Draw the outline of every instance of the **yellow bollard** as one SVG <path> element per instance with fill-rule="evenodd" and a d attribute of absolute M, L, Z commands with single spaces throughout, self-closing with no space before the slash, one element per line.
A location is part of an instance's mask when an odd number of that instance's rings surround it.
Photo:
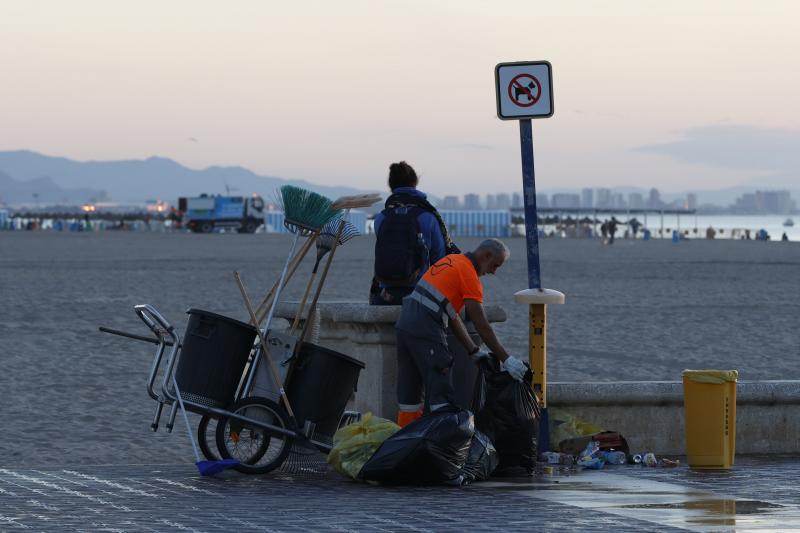
<path fill-rule="evenodd" d="M 529 304 L 529 351 L 528 356 L 533 375 L 532 386 L 538 397 L 542 408 L 547 408 L 547 341 L 547 304 L 565 304 L 565 295 L 558 291 L 550 289 L 525 289 L 514 294 L 515 303 Z"/>

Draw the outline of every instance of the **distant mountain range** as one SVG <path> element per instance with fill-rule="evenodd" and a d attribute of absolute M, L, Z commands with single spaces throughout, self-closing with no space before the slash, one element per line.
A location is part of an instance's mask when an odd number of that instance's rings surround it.
<path fill-rule="evenodd" d="M 284 179 L 272 176 L 261 176 L 239 166 L 227 167 L 214 166 L 199 170 L 190 169 L 168 158 L 154 157 L 142 160 L 100 161 L 77 161 L 65 158 L 49 156 L 26 150 L 14 151 L 0 151 L 0 204 L 21 205 L 77 205 L 88 202 L 114 202 L 122 204 L 144 203 L 149 200 L 161 200 L 175 204 L 179 197 L 206 194 L 225 194 L 227 185 L 234 194 L 248 195 L 256 192 L 269 201 L 274 197 L 274 193 L 281 185 L 291 184 L 306 188 L 332 198 L 344 195 L 370 192 L 342 186 L 325 186 L 305 181 Z M 711 204 L 728 207 L 740 196 L 756 189 L 771 190 L 781 187 L 757 186 L 742 186 L 716 190 L 692 190 L 697 195 L 698 205 Z M 615 193 L 627 195 L 632 192 L 641 193 L 646 199 L 649 188 L 627 187 L 608 187 Z M 538 191 L 549 195 L 562 192 L 580 194 L 580 189 L 551 188 Z M 686 193 L 662 193 L 661 198 L 666 202 L 685 199 Z M 794 199 L 800 203 L 800 190 L 791 190 Z M 438 199 L 431 195 L 430 199 L 435 205 Z M 379 203 L 369 211 L 380 210 Z"/>
<path fill-rule="evenodd" d="M 290 184 L 306 188 L 332 198 L 366 192 L 355 188 L 340 186 L 324 186 L 300 180 L 288 180 L 270 176 L 261 176 L 241 167 L 224 167 L 214 166 L 199 170 L 190 169 L 166 158 L 152 157 L 145 160 L 101 161 L 79 161 L 23 150 L 19 151 L 0 151 L 0 203 L 14 204 L 79 204 L 92 201 L 111 201 L 121 203 L 140 203 L 155 199 L 176 203 L 178 197 L 206 194 L 225 194 L 227 185 L 234 194 L 248 195 L 256 192 L 269 201 L 280 186 Z"/>

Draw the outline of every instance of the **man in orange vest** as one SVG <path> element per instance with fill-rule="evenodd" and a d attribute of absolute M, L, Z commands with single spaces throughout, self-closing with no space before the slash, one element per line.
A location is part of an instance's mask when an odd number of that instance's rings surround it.
<path fill-rule="evenodd" d="M 483 306 L 483 287 L 478 277 L 493 273 L 509 258 L 509 249 L 499 239 L 486 239 L 472 253 L 447 255 L 431 266 L 416 285 L 413 292 L 404 298 L 401 313 L 396 325 L 398 357 L 398 383 L 397 389 L 399 409 L 398 424 L 402 427 L 422 415 L 424 405 L 426 413 L 451 404 L 453 393 L 451 370 L 454 358 L 447 345 L 447 325 L 474 359 L 487 355 L 471 339 L 459 315 L 463 307 L 485 345 L 501 360 L 502 368 L 520 382 L 528 368 L 520 359 L 510 356 L 498 339 L 486 316 Z"/>

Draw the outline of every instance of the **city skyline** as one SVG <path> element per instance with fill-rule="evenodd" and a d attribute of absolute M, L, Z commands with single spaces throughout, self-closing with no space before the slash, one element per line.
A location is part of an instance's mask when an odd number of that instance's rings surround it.
<path fill-rule="evenodd" d="M 610 5 L 588 2 L 566 5 L 538 2 L 365 2 L 349 0 L 334 3 L 312 0 L 299 4 L 247 1 L 226 5 L 209 1 L 112 3 L 94 0 L 11 2 L 0 5 L 0 56 L 8 82 L 0 90 L 0 150 L 28 149 L 88 162 L 165 156 L 193 169 L 238 165 L 260 174 L 365 189 L 383 189 L 389 163 L 405 159 L 419 171 L 422 189 L 441 197 L 465 190 L 486 194 L 496 189 L 512 192 L 521 188 L 517 125 L 496 119 L 493 69 L 497 62 L 546 59 L 553 64 L 555 116 L 534 122 L 537 188 L 546 189 L 592 186 L 656 186 L 666 193 L 695 188 L 761 187 L 792 188 L 800 162 L 800 111 L 795 104 L 800 78 L 791 54 L 800 44 L 794 25 L 800 6 L 792 2 L 723 1 L 655 3 L 621 0 Z"/>
<path fill-rule="evenodd" d="M 573 209 L 638 210 L 681 209 L 705 211 L 721 211 L 748 214 L 790 214 L 797 211 L 797 204 L 788 190 L 757 190 L 751 193 L 745 193 L 736 198 L 735 202 L 725 205 L 699 201 L 696 193 L 688 192 L 681 198 L 665 201 L 656 187 L 647 191 L 647 196 L 639 192 L 620 193 L 610 188 L 599 188 L 584 188 L 578 193 L 550 193 L 540 192 L 536 194 L 538 208 Z M 522 197 L 519 193 L 502 193 L 481 195 L 474 193 L 466 193 L 461 197 L 450 195 L 442 198 L 438 205 L 441 210 L 483 210 L 490 211 L 519 210 L 523 208 Z"/>

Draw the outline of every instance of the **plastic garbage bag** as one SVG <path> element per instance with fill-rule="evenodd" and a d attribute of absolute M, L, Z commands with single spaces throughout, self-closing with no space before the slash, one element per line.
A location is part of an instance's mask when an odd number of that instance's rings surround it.
<path fill-rule="evenodd" d="M 600 452 L 600 445 L 598 441 L 590 440 L 586 446 L 578 455 L 577 465 L 592 469 L 602 469 L 605 463 L 605 458 Z"/>
<path fill-rule="evenodd" d="M 600 426 L 578 419 L 570 414 L 557 409 L 550 408 L 550 439 L 552 444 L 561 451 L 576 454 L 577 450 L 569 450 L 560 448 L 562 442 L 580 437 L 592 435 L 602 432 L 604 430 Z M 583 448 L 585 443 L 578 447 Z"/>
<path fill-rule="evenodd" d="M 388 420 L 374 416 L 370 413 L 366 413 L 360 421 L 352 423 L 339 429 L 333 436 L 333 447 L 326 460 L 342 475 L 355 479 L 363 466 L 384 441 L 400 429 L 398 425 Z"/>
<path fill-rule="evenodd" d="M 464 478 L 464 484 L 488 479 L 497 467 L 499 463 L 499 458 L 497 452 L 489 438 L 481 432 L 476 430 L 473 436 L 470 446 L 466 462 L 462 469 L 462 474 Z"/>
<path fill-rule="evenodd" d="M 390 484 L 421 484 L 444 483 L 460 485 L 462 481 L 461 470 L 466 461 L 474 431 L 474 420 L 471 412 L 450 407 L 445 407 L 417 419 L 384 441 L 378 449 L 362 468 L 359 474 L 359 479 Z"/>
<path fill-rule="evenodd" d="M 531 375 L 529 370 L 522 382 L 515 381 L 507 372 L 500 370 L 500 362 L 493 356 L 482 358 L 479 362 L 479 373 L 476 384 L 473 405 L 476 429 L 486 434 L 494 445 L 499 455 L 499 469 L 522 467 L 530 474 L 533 470 L 536 462 L 537 450 L 536 435 L 539 412 L 538 402 L 530 385 Z"/>

